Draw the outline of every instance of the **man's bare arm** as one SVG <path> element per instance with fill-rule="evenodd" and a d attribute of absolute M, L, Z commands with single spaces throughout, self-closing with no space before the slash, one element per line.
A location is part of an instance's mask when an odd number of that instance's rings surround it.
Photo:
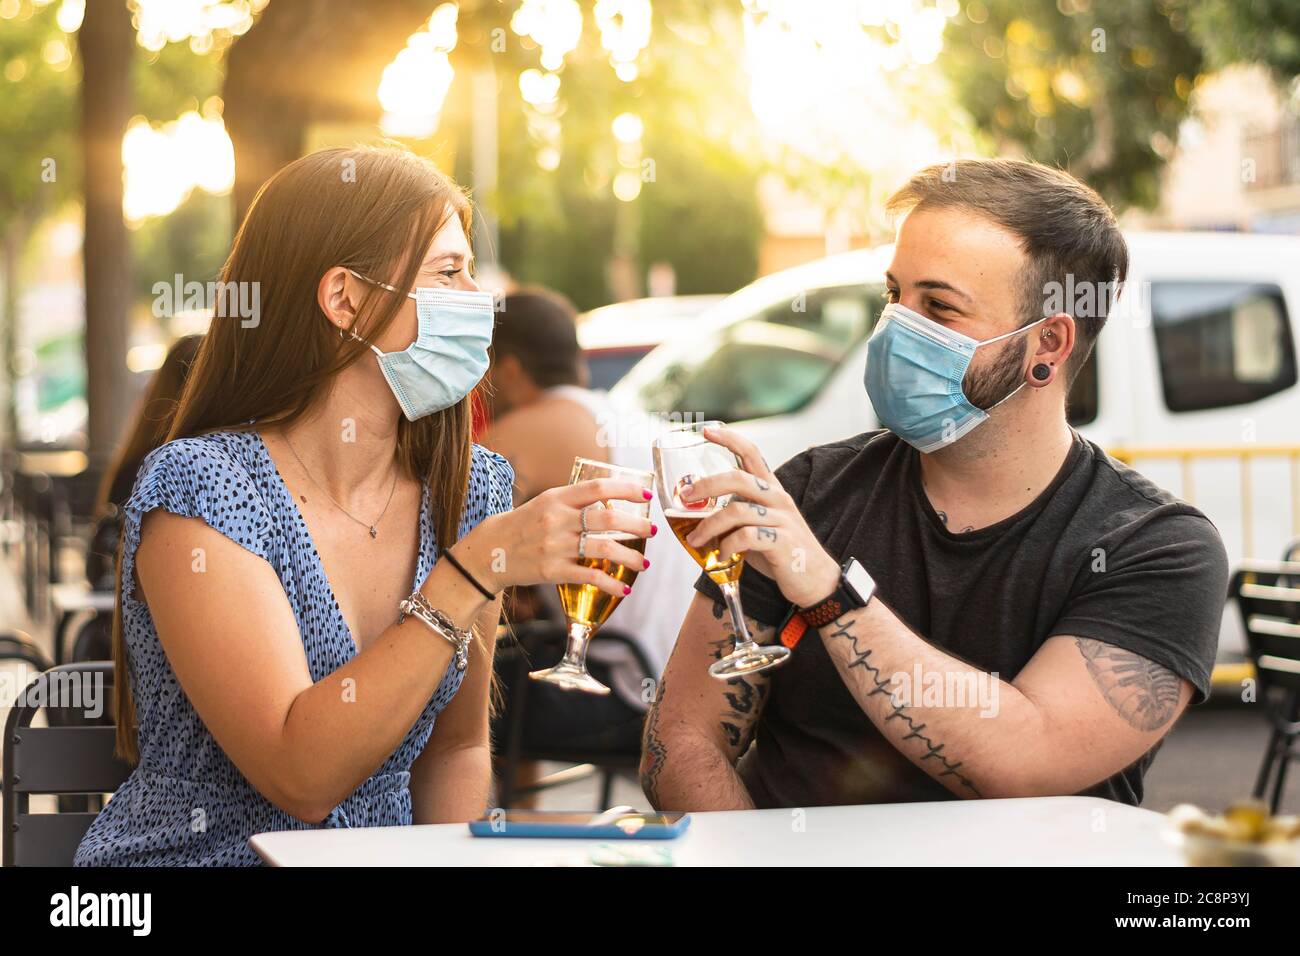
<path fill-rule="evenodd" d="M 697 593 L 686 615 L 679 637 L 644 724 L 641 766 L 641 785 L 652 805 L 659 810 L 753 809 L 754 803 L 735 770 L 735 763 L 748 747 L 769 690 L 770 678 L 760 674 L 720 681 L 708 674 L 708 666 L 730 652 L 735 637 L 725 606 Z M 775 640 L 775 629 L 749 618 L 745 620 L 755 642 L 769 643 Z"/>
<path fill-rule="evenodd" d="M 1168 732 L 1191 698 L 1192 686 L 1167 669 L 1125 649 L 1091 639 L 1060 636 L 1048 639 L 1010 683 L 940 651 L 913 633 L 879 599 L 848 613 L 819 631 L 847 688 L 872 722 L 905 757 L 960 797 L 1026 796 L 1076 793 L 1118 772 L 1152 748 Z"/>

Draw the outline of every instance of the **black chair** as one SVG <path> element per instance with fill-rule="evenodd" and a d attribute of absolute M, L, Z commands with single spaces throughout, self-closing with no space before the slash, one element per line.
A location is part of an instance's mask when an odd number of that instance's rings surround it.
<path fill-rule="evenodd" d="M 1300 589 L 1300 562 L 1246 562 L 1234 574 L 1230 594 L 1236 598 L 1242 619 L 1249 653 L 1257 675 L 1258 699 L 1271 726 L 1270 740 L 1256 781 L 1254 795 L 1262 800 L 1272 781 L 1270 804 L 1273 814 L 1278 810 L 1290 761 L 1300 755 Z"/>
<path fill-rule="evenodd" d="M 0 631 L 0 661 L 13 660 L 24 662 L 37 671 L 45 671 L 54 666 L 47 656 L 29 635 L 19 630 Z"/>
<path fill-rule="evenodd" d="M 614 778 L 620 772 L 636 773 L 640 760 L 640 747 L 621 752 L 607 750 L 593 751 L 567 747 L 559 742 L 552 746 L 532 747 L 524 746 L 524 731 L 527 721 L 529 689 L 532 682 L 526 674 L 540 664 L 529 657 L 525 647 L 553 649 L 556 659 L 562 654 L 566 641 L 566 629 L 563 624 L 542 620 L 526 622 L 518 627 L 515 639 L 499 644 L 496 652 L 498 668 L 510 669 L 512 692 L 507 705 L 506 730 L 500 752 L 498 805 L 508 809 L 518 797 L 565 783 L 573 779 L 572 771 L 560 771 L 527 788 L 516 787 L 517 770 L 521 761 L 549 761 L 575 765 L 591 765 L 601 774 L 601 789 L 597 811 L 607 809 L 610 803 Z M 618 643 L 627 648 L 643 673 L 651 675 L 651 668 L 640 649 L 629 637 L 613 629 L 601 629 L 598 639 L 605 644 Z"/>
<path fill-rule="evenodd" d="M 132 769 L 114 755 L 115 726 L 84 723 L 87 693 L 104 693 L 103 706 L 107 707 L 108 691 L 113 685 L 113 665 L 107 661 L 60 665 L 41 674 L 30 684 L 6 720 L 3 765 L 3 866 L 69 866 L 79 843 L 97 813 L 90 811 L 47 813 L 30 813 L 29 802 L 32 795 L 99 795 L 117 790 Z M 46 711 L 51 727 L 32 727 L 32 720 L 40 710 Z"/>

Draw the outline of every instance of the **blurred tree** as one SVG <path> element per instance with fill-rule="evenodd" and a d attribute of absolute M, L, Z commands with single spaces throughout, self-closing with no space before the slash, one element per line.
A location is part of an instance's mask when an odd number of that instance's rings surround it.
<path fill-rule="evenodd" d="M 70 40 L 57 25 L 54 8 L 36 9 L 27 4 L 0 29 L 0 127 L 5 133 L 0 139 L 0 338 L 0 393 L 3 397 L 3 410 L 0 414 L 0 441 L 16 434 L 12 389 L 16 334 L 20 258 L 38 218 L 75 194 L 80 184 L 80 157 L 75 150 L 76 112 L 79 74 L 70 47 Z"/>
<path fill-rule="evenodd" d="M 494 73 L 498 88 L 498 188 L 474 196 L 501 220 L 500 256 L 514 278 L 553 285 L 585 308 L 610 301 L 608 264 L 619 237 L 618 223 L 631 223 L 640 253 L 634 266 L 643 274 L 648 261 L 670 261 L 677 270 L 679 291 L 729 291 L 753 277 L 761 226 L 756 195 L 757 170 L 733 144 L 749 113 L 737 86 L 738 68 L 732 59 L 719 57 L 713 18 L 735 21 L 738 10 L 723 11 L 686 0 L 656 1 L 653 41 L 639 61 L 640 75 L 630 84 L 617 79 L 592 21 L 591 3 L 585 2 L 581 46 L 566 57 L 557 119 L 563 137 L 558 166 L 545 170 L 538 162 L 539 145 L 517 82 L 521 70 L 538 67 L 538 46 L 509 29 L 518 1 L 466 0 L 459 5 L 458 43 L 450 58 L 457 73 L 436 135 L 410 144 L 427 155 L 450 141 L 455 146 L 453 176 L 473 186 L 474 76 Z M 264 179 L 308 148 L 308 131 L 318 123 L 376 126 L 382 114 L 376 95 L 382 71 L 433 11 L 429 0 L 381 0 L 361 5 L 342 0 L 271 0 L 254 27 L 229 49 L 224 95 L 226 125 L 236 150 L 235 214 L 241 215 Z M 611 121 L 622 112 L 638 112 L 645 126 L 644 158 L 652 161 L 638 198 L 625 205 L 612 195 L 612 176 L 619 168 Z"/>
<path fill-rule="evenodd" d="M 1237 62 L 1259 63 L 1268 67 L 1281 83 L 1294 82 L 1300 74 L 1300 3 L 1295 0 L 1199 0 L 1192 12 L 1193 32 L 1205 48 L 1214 66 L 1221 67 Z"/>
<path fill-rule="evenodd" d="M 499 182 L 495 195 L 475 197 L 491 203 L 500 221 L 500 261 L 515 280 L 551 285 L 567 294 L 581 310 L 605 304 L 619 292 L 611 282 L 611 267 L 625 255 L 638 293 L 650 263 L 672 264 L 678 293 L 731 292 L 754 277 L 763 225 L 757 193 L 756 133 L 745 92 L 743 71 L 734 58 L 717 55 L 739 36 L 739 10 L 681 0 L 655 0 L 650 45 L 638 56 L 636 78 L 627 83 L 617 77 L 587 7 L 581 42 L 565 57 L 557 103 L 551 112 L 526 104 L 518 82 L 521 70 L 539 69 L 539 47 L 508 28 L 513 5 L 483 3 L 461 13 L 460 43 L 451 59 L 457 70 L 443 125 L 467 142 L 473 125 L 469 78 L 476 66 L 495 70 L 499 91 Z M 623 113 L 636 115 L 644 133 L 622 159 L 612 122 Z M 614 196 L 614 179 L 621 171 L 635 178 L 640 191 L 627 202 Z M 471 157 L 465 150 L 457 153 L 457 178 L 470 182 Z"/>
<path fill-rule="evenodd" d="M 381 115 L 376 95 L 383 69 L 403 47 L 407 38 L 427 20 L 435 4 L 427 0 L 368 0 L 363 4 L 348 0 L 272 0 L 253 28 L 233 44 L 227 56 L 224 91 L 226 128 L 233 142 L 236 160 L 235 221 L 239 222 L 260 185 L 281 167 L 299 157 L 305 151 L 307 128 L 318 122 L 375 124 Z"/>
<path fill-rule="evenodd" d="M 1065 168 L 1094 186 L 1112 205 L 1153 207 L 1159 199 L 1159 171 L 1171 154 L 1180 122 L 1187 113 L 1191 91 L 1204 62 L 1201 51 L 1189 34 L 1189 0 L 1159 0 L 1137 3 L 1126 0 L 970 0 L 949 24 L 942 61 L 959 99 L 999 152 L 1019 152 L 1033 159 Z"/>
<path fill-rule="evenodd" d="M 83 75 L 81 94 L 85 220 L 83 253 L 85 281 L 87 398 L 89 411 L 88 450 L 92 474 L 109 465 L 132 400 L 126 360 L 130 290 L 130 250 L 123 214 L 123 177 L 122 138 L 132 111 L 131 67 L 135 42 L 129 11 L 123 2 L 106 1 L 87 4 L 79 35 Z"/>

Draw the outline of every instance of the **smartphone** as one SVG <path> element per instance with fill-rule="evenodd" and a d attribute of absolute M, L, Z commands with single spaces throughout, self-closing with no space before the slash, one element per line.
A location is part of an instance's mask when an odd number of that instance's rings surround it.
<path fill-rule="evenodd" d="M 690 815 L 682 812 L 646 813 L 620 808 L 614 811 L 595 813 L 567 811 L 499 810 L 468 824 L 471 834 L 481 837 L 510 837 L 665 840 L 679 837 L 690 824 Z"/>

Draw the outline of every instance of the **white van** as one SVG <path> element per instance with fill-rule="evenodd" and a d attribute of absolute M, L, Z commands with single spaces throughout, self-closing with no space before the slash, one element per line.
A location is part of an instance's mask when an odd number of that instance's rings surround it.
<path fill-rule="evenodd" d="M 1131 261 L 1127 284 L 1089 360 L 1071 389 L 1070 420 L 1085 435 L 1206 513 L 1221 531 L 1233 567 L 1246 557 L 1276 560 L 1300 532 L 1300 390 L 1297 386 L 1296 328 L 1300 318 L 1300 237 L 1207 233 L 1127 233 Z M 805 449 L 878 427 L 863 385 L 867 339 L 885 303 L 884 274 L 892 256 L 892 245 L 837 255 L 762 278 L 724 300 L 700 318 L 697 333 L 675 338 L 649 353 L 610 393 L 617 401 L 649 412 L 687 412 L 730 422 L 755 441 L 774 465 Z M 1240 659 L 1245 649 L 1234 606 L 1228 605 L 1220 647 L 1220 660 Z"/>

